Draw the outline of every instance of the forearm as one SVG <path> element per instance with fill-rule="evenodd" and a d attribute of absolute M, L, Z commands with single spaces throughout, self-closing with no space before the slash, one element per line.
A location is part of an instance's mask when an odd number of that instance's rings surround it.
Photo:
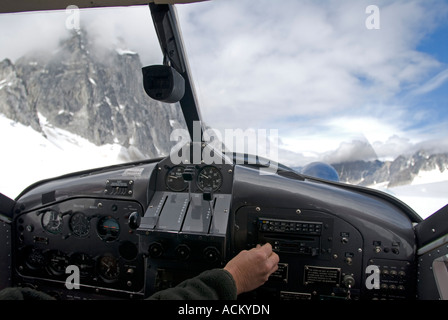
<path fill-rule="evenodd" d="M 173 300 L 234 300 L 237 296 L 237 291 L 235 282 L 231 274 L 227 271 L 223 269 L 214 269 L 212 270 L 206 271 L 195 277 L 184 281 L 175 287 L 161 291 L 160 291 L 149 297 L 152 300 L 160 300 L 164 299 Z"/>

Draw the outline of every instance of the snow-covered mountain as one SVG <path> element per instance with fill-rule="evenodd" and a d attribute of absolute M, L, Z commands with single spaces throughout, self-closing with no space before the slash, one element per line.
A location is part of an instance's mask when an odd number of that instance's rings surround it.
<path fill-rule="evenodd" d="M 136 152 L 135 157 L 153 157 L 161 153 L 167 153 L 172 146 L 169 137 L 173 127 L 180 126 L 182 115 L 179 108 L 175 105 L 162 104 L 149 98 L 143 90 L 141 63 L 139 55 L 131 51 L 119 48 L 111 49 L 101 48 L 91 42 L 86 32 L 82 30 L 71 33 L 71 37 L 61 42 L 58 49 L 52 52 L 35 52 L 29 53 L 13 63 L 7 59 L 0 62 L 0 113 L 17 122 L 31 127 L 37 131 L 43 132 L 43 126 L 38 115 L 45 117 L 47 123 L 66 130 L 90 141 L 98 146 L 116 143 Z"/>
<path fill-rule="evenodd" d="M 431 154 L 423 150 L 410 155 L 402 155 L 391 161 L 382 161 L 378 160 L 368 161 L 348 161 L 329 165 L 322 162 L 316 162 L 304 167 L 294 167 L 294 169 L 307 175 L 316 176 L 322 178 L 332 179 L 339 178 L 340 182 L 376 189 L 390 194 L 401 200 L 407 204 L 413 209 L 423 218 L 427 217 L 441 208 L 448 204 L 448 153 Z"/>
<path fill-rule="evenodd" d="M 0 192 L 14 198 L 26 187 L 36 181 L 76 171 L 159 156 L 168 154 L 174 142 L 170 141 L 170 135 L 173 129 L 182 128 L 184 122 L 182 113 L 177 105 L 163 104 L 150 98 L 144 93 L 140 58 L 137 53 L 121 48 L 103 48 L 92 42 L 85 30 L 75 31 L 52 52 L 30 52 L 13 63 L 8 58 L 0 62 L 0 144 L 2 151 L 0 162 Z"/>
<path fill-rule="evenodd" d="M 392 161 L 359 161 L 338 163 L 332 165 L 338 173 L 341 182 L 359 185 L 380 190 L 391 194 L 406 203 L 418 213 L 421 217 L 427 217 L 442 207 L 448 204 L 448 153 L 430 154 L 423 149 L 411 155 L 401 155 Z"/>
<path fill-rule="evenodd" d="M 401 155 L 392 161 L 358 161 L 338 163 L 332 165 L 339 174 L 340 181 L 356 185 L 369 186 L 379 184 L 385 184 L 389 188 L 406 185 L 423 180 L 434 182 L 448 180 L 448 153 L 430 154 L 423 149 L 411 155 Z"/>

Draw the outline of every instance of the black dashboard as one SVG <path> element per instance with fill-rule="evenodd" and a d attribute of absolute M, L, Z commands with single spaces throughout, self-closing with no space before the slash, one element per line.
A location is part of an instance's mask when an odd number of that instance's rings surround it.
<path fill-rule="evenodd" d="M 24 191 L 17 199 L 11 230 L 12 245 L 11 276 L 13 285 L 36 288 L 61 299 L 144 299 L 156 292 L 172 286 L 207 269 L 220 268 L 240 251 L 268 242 L 280 256 L 279 268 L 262 287 L 252 292 L 241 295 L 239 299 L 260 299 L 265 298 L 287 300 L 310 299 L 415 299 L 416 252 L 413 215 L 390 197 L 335 183 L 328 183 L 282 170 L 272 175 L 261 175 L 257 166 L 231 163 L 209 164 L 174 163 L 168 157 L 154 162 L 136 163 L 73 174 L 37 183 Z M 381 288 L 373 290 L 366 286 L 370 273 L 366 271 L 371 264 L 381 273 Z M 79 287 L 67 287 L 68 266 L 77 266 L 80 274 Z"/>

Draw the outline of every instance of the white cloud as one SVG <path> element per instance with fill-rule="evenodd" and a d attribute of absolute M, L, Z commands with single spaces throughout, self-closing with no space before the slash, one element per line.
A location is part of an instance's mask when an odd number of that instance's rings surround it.
<path fill-rule="evenodd" d="M 374 160 L 378 158 L 372 146 L 368 141 L 362 140 L 354 140 L 350 142 L 344 142 L 340 144 L 339 148 L 323 156 L 323 161 L 330 164 L 334 163 L 338 163 L 350 161 L 356 161 L 360 160 L 369 161 Z"/>
<path fill-rule="evenodd" d="M 448 69 L 445 69 L 429 80 L 421 86 L 414 90 L 415 91 L 410 92 L 415 95 L 419 95 L 426 94 L 432 91 L 437 89 L 441 86 L 448 81 Z"/>
<path fill-rule="evenodd" d="M 65 27 L 65 12 L 58 11 L 54 12 L 46 12 L 44 18 L 41 13 L 32 13 L 0 14 L 0 28 L 2 31 L 0 34 L 0 44 L 2 49 L 0 53 L 0 60 L 8 58 L 14 61 L 30 51 L 41 50 L 43 49 L 51 51 L 55 49 L 61 39 L 68 36 L 68 31 Z M 62 28 L 54 27 L 58 25 Z"/>
<path fill-rule="evenodd" d="M 367 30 L 365 26 L 365 9 L 371 1 L 282 1 L 280 5 L 272 5 L 272 1 L 225 0 L 182 7 L 179 11 L 192 62 L 192 67 L 200 93 L 200 100 L 204 115 L 209 125 L 219 128 L 255 126 L 253 127 L 278 128 L 286 147 L 291 151 L 309 152 L 311 146 L 318 152 L 326 147 L 337 149 L 342 141 L 350 141 L 354 135 L 363 136 L 371 143 L 386 143 L 393 136 L 407 137 L 406 129 L 414 117 L 399 100 L 404 91 L 426 82 L 428 75 L 442 67 L 440 63 L 429 55 L 420 52 L 416 49 L 423 38 L 432 31 L 441 15 L 446 14 L 447 4 L 435 1 L 376 1 L 381 13 L 381 30 Z M 445 73 L 427 84 L 433 86 L 445 81 Z M 413 142 L 415 137 L 409 137 Z"/>
<path fill-rule="evenodd" d="M 99 46 L 113 47 L 122 46 L 121 49 L 128 49 L 138 52 L 144 64 L 161 63 L 162 58 L 149 9 L 146 5 L 129 7 L 86 9 L 81 9 L 79 14 L 80 20 L 80 27 L 95 39 L 95 43 Z M 61 40 L 69 36 L 71 31 L 66 27 L 66 21 L 71 15 L 64 10 L 59 10 L 48 12 L 32 12 L 13 14 L 0 14 L 0 27 L 2 31 L 0 35 L 0 44 L 2 48 L 0 55 L 0 60 L 8 58 L 14 61 L 30 51 L 43 50 L 50 52 L 56 48 Z"/>

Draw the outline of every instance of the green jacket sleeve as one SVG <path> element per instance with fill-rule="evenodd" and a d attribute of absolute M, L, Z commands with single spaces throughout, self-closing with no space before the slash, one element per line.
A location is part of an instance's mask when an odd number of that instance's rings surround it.
<path fill-rule="evenodd" d="M 235 281 L 229 272 L 223 269 L 213 269 L 211 270 L 205 271 L 199 275 L 193 278 L 184 281 L 175 287 L 160 291 L 149 297 L 150 300 L 220 300 L 234 300 L 237 298 Z"/>
<path fill-rule="evenodd" d="M 6 288 L 0 291 L 0 300 L 54 300 L 54 298 L 44 293 L 30 288 L 13 287 L 11 288 Z"/>

